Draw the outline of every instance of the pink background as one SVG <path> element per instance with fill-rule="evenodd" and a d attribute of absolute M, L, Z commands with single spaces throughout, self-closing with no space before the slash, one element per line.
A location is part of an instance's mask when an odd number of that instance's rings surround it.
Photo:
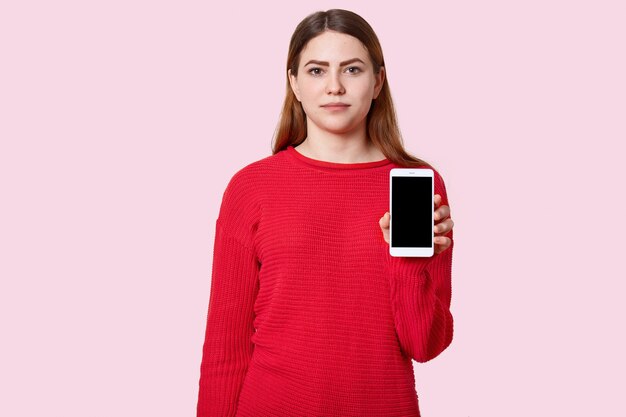
<path fill-rule="evenodd" d="M 624 416 L 626 409 L 622 400 L 625 372 L 623 235 L 624 231 L 623 154 L 626 137 L 626 10 L 621 1 L 494 1 L 398 2 L 350 1 L 290 2 L 224 2 L 218 5 L 197 1 L 6 1 L 0 8 L 0 196 L 0 321 L 2 336 L 0 363 L 0 416 L 194 416 L 210 281 L 214 226 L 225 185 L 238 169 L 268 155 L 284 92 L 284 66 L 289 38 L 297 23 L 310 12 L 336 7 L 352 9 L 371 22 L 383 45 L 389 78 L 407 150 L 435 164 L 446 181 L 455 227 L 453 301 L 456 329 L 454 344 L 433 362 L 415 365 L 418 392 L 424 417 L 581 416 Z"/>

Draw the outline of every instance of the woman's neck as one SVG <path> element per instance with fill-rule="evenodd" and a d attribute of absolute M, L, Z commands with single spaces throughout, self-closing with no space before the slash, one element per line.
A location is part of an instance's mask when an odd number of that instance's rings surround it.
<path fill-rule="evenodd" d="M 334 135 L 326 135 L 323 137 L 309 135 L 302 143 L 295 147 L 300 153 L 310 158 L 323 161 L 339 163 L 355 163 L 379 161 L 385 159 L 385 155 L 370 141 L 365 137 L 349 137 Z"/>

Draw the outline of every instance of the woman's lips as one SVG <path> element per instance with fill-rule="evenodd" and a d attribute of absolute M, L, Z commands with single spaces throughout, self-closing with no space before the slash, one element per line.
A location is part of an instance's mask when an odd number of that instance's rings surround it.
<path fill-rule="evenodd" d="M 338 111 L 346 109 L 350 106 L 349 105 L 344 103 L 330 103 L 320 106 L 330 111 Z"/>

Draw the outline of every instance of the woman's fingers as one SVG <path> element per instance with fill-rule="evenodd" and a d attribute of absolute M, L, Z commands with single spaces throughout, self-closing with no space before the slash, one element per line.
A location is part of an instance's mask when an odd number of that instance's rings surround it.
<path fill-rule="evenodd" d="M 379 224 L 381 228 L 385 242 L 389 244 L 390 242 L 390 233 L 389 229 L 390 225 L 390 215 L 388 211 L 379 221 Z"/>
<path fill-rule="evenodd" d="M 434 233 L 437 234 L 444 235 L 451 231 L 454 225 L 454 223 L 452 219 L 449 218 L 444 221 L 441 222 L 434 226 Z"/>
<path fill-rule="evenodd" d="M 441 206 L 435 210 L 434 215 L 434 219 L 437 221 L 443 219 L 444 219 L 450 216 L 450 210 L 449 206 L 445 205 Z"/>
<path fill-rule="evenodd" d="M 451 239 L 447 237 L 443 236 L 438 236 L 436 237 L 435 238 L 435 248 L 434 252 L 437 254 L 442 252 L 448 248 L 451 244 Z"/>
<path fill-rule="evenodd" d="M 434 197 L 434 209 L 437 209 L 441 203 L 442 201 L 442 199 L 441 195 L 437 194 L 435 194 Z"/>
<path fill-rule="evenodd" d="M 390 224 L 390 216 L 389 212 L 386 212 L 382 218 L 379 221 L 380 226 L 385 229 L 389 228 Z"/>

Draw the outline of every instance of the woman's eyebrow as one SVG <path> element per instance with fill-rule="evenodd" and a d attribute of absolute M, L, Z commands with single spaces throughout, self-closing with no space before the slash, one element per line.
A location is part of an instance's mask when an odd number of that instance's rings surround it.
<path fill-rule="evenodd" d="M 322 66 L 329 66 L 329 62 L 325 61 L 310 60 L 304 65 L 314 64 Z M 342 62 L 338 65 L 342 66 L 350 64 L 354 62 L 361 62 L 362 64 L 366 64 L 359 58 L 353 58 Z"/>

